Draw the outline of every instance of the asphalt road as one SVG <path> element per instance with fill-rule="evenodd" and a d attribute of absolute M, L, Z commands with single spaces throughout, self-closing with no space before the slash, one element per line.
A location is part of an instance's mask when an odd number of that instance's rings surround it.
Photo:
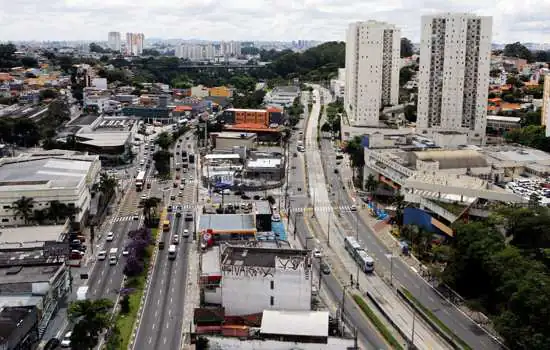
<path fill-rule="evenodd" d="M 162 236 L 161 240 L 165 242 L 165 250 L 159 250 L 144 308 L 133 349 L 137 350 L 160 349 L 168 350 L 180 348 L 182 332 L 183 322 L 188 266 L 187 261 L 190 252 L 193 247 L 193 241 L 194 221 L 185 221 L 184 216 L 177 218 L 174 211 L 168 214 L 168 219 L 171 223 L 171 232 L 161 232 Z M 163 194 L 168 205 L 182 205 L 186 207 L 194 207 L 197 181 L 195 165 L 191 165 L 187 174 L 181 173 L 182 177 L 194 177 L 193 181 L 188 180 L 182 192 L 182 196 L 178 196 L 180 189 L 172 186 L 173 179 L 167 185 L 167 190 Z M 168 248 L 176 234 L 180 240 L 177 246 L 177 254 L 174 260 L 168 259 Z M 192 150 L 196 149 L 194 137 L 185 141 L 185 134 L 182 143 L 183 149 Z M 189 230 L 190 236 L 185 239 L 182 234 L 184 229 Z M 186 146 L 192 144 L 191 149 Z M 175 160 L 180 161 L 181 156 Z M 172 200 L 171 195 L 176 197 Z"/>
<path fill-rule="evenodd" d="M 423 305 L 427 307 L 458 336 L 475 349 L 501 349 L 500 345 L 451 304 L 444 300 L 415 272 L 407 265 L 399 259 L 393 259 L 392 273 L 393 280 L 407 288 Z M 369 253 L 375 257 L 377 265 L 376 270 L 383 269 L 389 276 L 390 268 L 390 260 L 387 256 L 389 252 L 387 248 L 380 243 L 372 230 L 359 216 L 352 212 L 341 211 L 343 221 L 347 222 L 347 226 L 354 230 L 357 224 L 360 240 L 365 243 Z M 334 194 L 332 198 L 334 206 L 350 206 L 354 203 L 343 188 L 344 184 L 340 174 L 334 174 L 334 169 L 338 167 L 336 163 L 335 152 L 330 141 L 322 138 L 322 156 L 325 173 L 330 182 Z"/>

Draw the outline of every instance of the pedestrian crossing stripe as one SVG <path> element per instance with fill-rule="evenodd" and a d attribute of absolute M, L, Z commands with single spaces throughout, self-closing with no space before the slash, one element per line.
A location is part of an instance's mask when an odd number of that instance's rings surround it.
<path fill-rule="evenodd" d="M 128 221 L 132 221 L 136 215 L 130 215 L 126 216 L 121 216 L 114 219 L 113 222 L 119 222 Z M 139 215 L 139 220 L 145 219 L 143 215 Z M 138 221 L 137 219 L 136 221 Z"/>

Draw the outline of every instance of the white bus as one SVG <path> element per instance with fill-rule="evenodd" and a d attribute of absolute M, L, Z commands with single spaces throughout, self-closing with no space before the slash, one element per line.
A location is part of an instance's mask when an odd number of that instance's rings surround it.
<path fill-rule="evenodd" d="M 168 256 L 170 260 L 174 260 L 176 257 L 176 245 L 173 244 L 169 246 L 168 255 Z"/>
<path fill-rule="evenodd" d="M 351 236 L 347 236 L 344 240 L 345 248 L 355 261 L 360 267 L 363 272 L 369 273 L 374 271 L 374 259 L 368 255 L 368 254 L 360 245 L 355 238 Z"/>
<path fill-rule="evenodd" d="M 136 179 L 135 183 L 136 187 L 136 191 L 141 191 L 143 188 L 145 181 L 145 171 L 140 171 L 137 176 Z"/>

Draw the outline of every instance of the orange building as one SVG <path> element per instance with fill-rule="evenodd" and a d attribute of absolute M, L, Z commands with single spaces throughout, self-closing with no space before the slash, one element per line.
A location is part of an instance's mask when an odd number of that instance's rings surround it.
<path fill-rule="evenodd" d="M 220 87 L 213 87 L 209 89 L 209 96 L 220 97 L 231 97 L 232 95 L 232 91 L 228 87 L 222 86 L 218 86 Z"/>

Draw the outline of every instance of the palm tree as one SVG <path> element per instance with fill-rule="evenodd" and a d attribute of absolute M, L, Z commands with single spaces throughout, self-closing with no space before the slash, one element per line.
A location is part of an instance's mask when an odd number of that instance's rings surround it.
<path fill-rule="evenodd" d="M 156 197 L 150 197 L 141 201 L 141 205 L 143 206 L 143 212 L 145 220 L 146 223 L 150 223 L 152 218 L 154 215 L 156 211 L 156 209 L 158 205 L 161 201 L 161 199 Z M 153 211 L 153 216 L 152 214 Z"/>
<path fill-rule="evenodd" d="M 50 201 L 50 206 L 49 206 L 47 214 L 48 214 L 48 218 L 56 222 L 57 224 L 58 219 L 63 218 L 67 216 L 66 212 L 68 207 L 66 204 L 61 202 L 57 200 Z"/>
<path fill-rule="evenodd" d="M 38 224 L 42 224 L 47 218 L 48 220 L 48 213 L 46 209 L 42 209 L 40 210 L 34 210 L 33 215 L 33 221 L 37 222 Z"/>
<path fill-rule="evenodd" d="M 395 205 L 396 209 L 396 219 L 397 225 L 401 230 L 401 228 L 403 224 L 403 211 L 406 205 L 405 200 L 404 202 L 404 197 L 398 189 L 398 191 L 394 197 L 393 204 Z"/>
<path fill-rule="evenodd" d="M 12 204 L 14 211 L 14 217 L 21 216 L 24 218 L 25 224 L 27 224 L 29 220 L 29 219 L 32 215 L 33 210 L 32 210 L 34 203 L 34 199 L 31 197 L 27 197 L 23 196 Z"/>
<path fill-rule="evenodd" d="M 69 318 L 75 325 L 71 338 L 71 344 L 72 348 L 85 349 L 93 349 L 97 345 L 100 334 L 111 325 L 110 316 L 110 311 L 113 306 L 113 302 L 109 299 L 87 300 L 75 301 L 69 305 Z"/>
<path fill-rule="evenodd" d="M 366 190 L 369 192 L 374 196 L 374 193 L 378 186 L 378 182 L 375 178 L 373 174 L 369 174 L 365 184 Z"/>

